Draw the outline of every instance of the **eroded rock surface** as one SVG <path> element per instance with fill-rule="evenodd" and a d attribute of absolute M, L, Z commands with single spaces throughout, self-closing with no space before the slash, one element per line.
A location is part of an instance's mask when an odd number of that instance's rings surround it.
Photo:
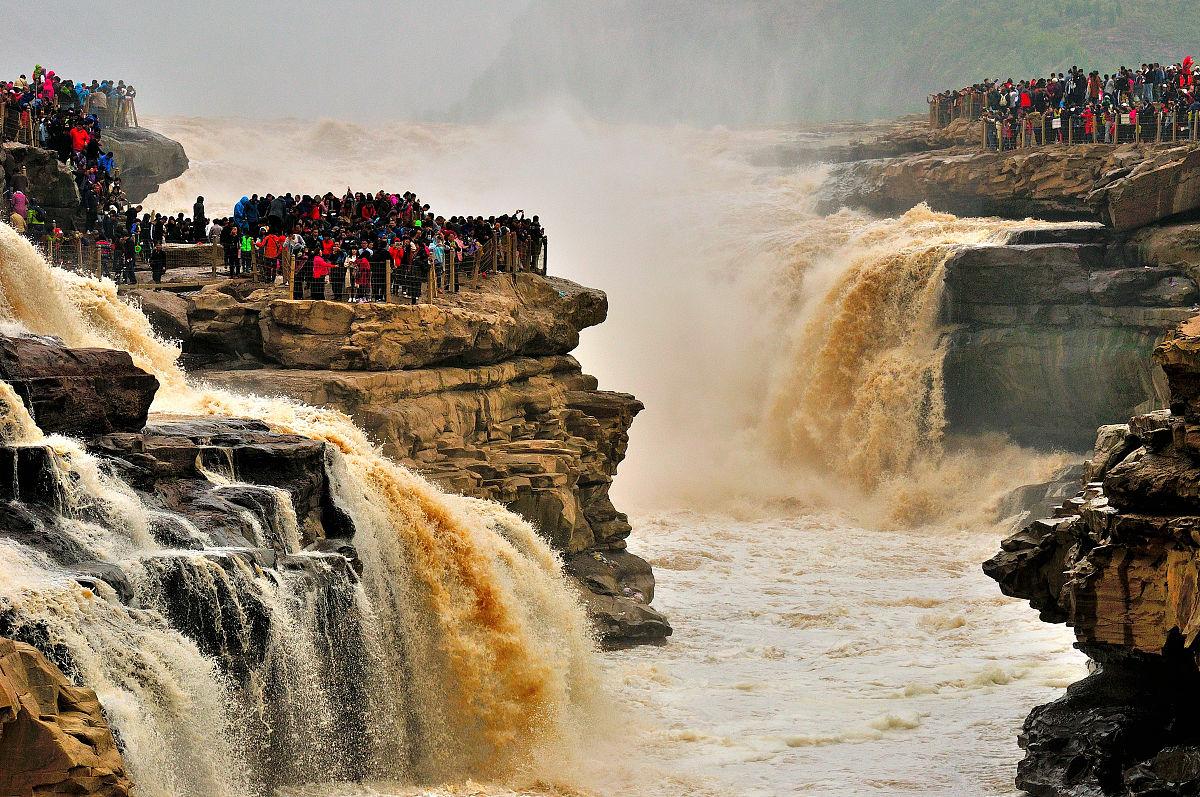
<path fill-rule="evenodd" d="M 513 279 L 501 274 L 436 305 L 364 304 L 282 300 L 277 290 L 261 289 L 245 294 L 237 284 L 211 285 L 190 297 L 188 357 L 208 367 L 201 374 L 214 384 L 266 395 L 280 395 L 346 412 L 396 459 L 453 492 L 497 501 L 532 522 L 566 558 L 568 568 L 588 590 L 589 607 L 606 641 L 613 644 L 656 640 L 671 632 L 665 619 L 651 608 L 653 577 L 649 564 L 625 550 L 631 527 L 609 498 L 609 488 L 628 447 L 628 429 L 644 406 L 631 395 L 601 390 L 568 353 L 578 344 L 580 330 L 604 321 L 608 305 L 604 293 L 559 279 L 521 273 Z"/>
<path fill-rule="evenodd" d="M 104 147 L 112 151 L 120 168 L 123 187 L 130 201 L 134 203 L 141 202 L 161 185 L 183 174 L 188 169 L 189 161 L 181 144 L 147 128 L 109 128 L 103 131 Z"/>
<path fill-rule="evenodd" d="M 32 797 L 36 795 L 87 795 L 91 797 L 125 797 L 133 790 L 123 759 L 95 693 L 90 689 L 72 684 L 61 671 L 30 645 L 0 638 L 0 794 L 16 797 Z"/>
<path fill-rule="evenodd" d="M 1169 379 L 1170 409 L 1134 416 L 1128 424 L 1101 427 L 1092 459 L 1086 464 L 1083 490 L 1057 508 L 1052 519 L 1037 520 L 1003 542 L 1002 551 L 984 565 L 985 572 L 998 581 L 1005 594 L 1027 599 L 1047 622 L 1064 622 L 1073 628 L 1078 646 L 1096 662 L 1097 672 L 1069 689 L 1065 697 L 1032 712 L 1019 739 L 1027 754 L 1018 771 L 1017 786 L 1037 795 L 1191 795 L 1200 787 L 1200 646 L 1200 382 L 1200 320 L 1200 316 L 1183 324 L 1156 348 L 1155 357 Z"/>
<path fill-rule="evenodd" d="M 945 266 L 944 319 L 954 326 L 947 336 L 944 369 L 947 418 L 954 432 L 1002 432 L 1029 446 L 1086 450 L 1098 425 L 1166 404 L 1166 383 L 1161 371 L 1150 362 L 1150 353 L 1166 333 L 1193 314 L 1200 290 L 1183 265 L 1147 264 L 1140 247 L 1116 241 L 1103 227 L 1070 227 L 1019 231 L 1008 244 L 964 247 L 951 256 Z"/>
<path fill-rule="evenodd" d="M 822 209 L 832 210 L 842 206 L 861 207 L 885 214 L 901 213 L 923 202 L 935 209 L 962 215 L 1100 221 L 1119 231 L 1129 231 L 1200 209 L 1200 150 L 1190 144 L 1053 146 L 1000 152 L 982 150 L 979 146 L 959 147 L 846 163 L 833 167 L 823 191 Z"/>

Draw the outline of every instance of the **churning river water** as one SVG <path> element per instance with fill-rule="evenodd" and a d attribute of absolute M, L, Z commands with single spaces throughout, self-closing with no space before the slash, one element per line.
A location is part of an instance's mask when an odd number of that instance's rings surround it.
<path fill-rule="evenodd" d="M 200 194 L 214 216 L 247 193 L 413 189 L 440 211 L 483 214 L 521 208 L 540 214 L 550 234 L 550 271 L 608 291 L 612 305 L 609 322 L 586 334 L 578 356 L 605 388 L 636 393 L 649 407 L 633 428 L 631 452 L 613 491 L 619 507 L 633 510 L 632 550 L 652 561 L 659 580 L 655 604 L 675 625 L 669 645 L 604 653 L 600 665 L 615 700 L 606 722 L 582 736 L 583 763 L 548 782 L 502 787 L 461 782 L 420 790 L 388 784 L 300 788 L 293 794 L 990 795 L 1011 793 L 1019 726 L 1032 705 L 1051 699 L 1085 671 L 1067 630 L 1042 624 L 1026 605 L 1004 598 L 979 569 L 1004 534 L 990 515 L 998 495 L 1018 485 L 1042 480 L 1061 459 L 1025 453 L 1001 440 L 957 441 L 944 438 L 937 306 L 942 262 L 953 246 L 994 240 L 1014 225 L 996 220 L 958 219 L 919 208 L 898 219 L 813 212 L 823 170 L 790 171 L 755 165 L 754 151 L 805 137 L 795 131 L 701 131 L 605 125 L 550 112 L 535 124 L 470 127 L 186 119 L 151 120 L 151 126 L 184 143 L 193 167 L 144 203 L 154 210 L 187 210 Z"/>

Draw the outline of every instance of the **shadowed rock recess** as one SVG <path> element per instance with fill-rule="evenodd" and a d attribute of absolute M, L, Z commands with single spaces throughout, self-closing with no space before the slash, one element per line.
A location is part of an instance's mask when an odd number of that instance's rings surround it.
<path fill-rule="evenodd" d="M 1092 457 L 1084 466 L 1083 490 L 1056 509 L 1052 518 L 1037 520 L 1004 541 L 1001 551 L 983 566 L 1006 595 L 1027 599 L 1045 621 L 1072 626 L 1079 646 L 1096 664 L 1092 675 L 1070 687 L 1063 698 L 1033 710 L 1019 737 L 1026 754 L 1018 769 L 1017 786 L 1037 795 L 1193 795 L 1200 792 L 1200 526 L 1200 319 L 1198 315 L 1167 336 L 1153 354 L 1169 381 L 1170 409 L 1135 416 L 1126 424 L 1100 427 Z"/>
<path fill-rule="evenodd" d="M 585 596 L 605 643 L 616 645 L 657 640 L 671 634 L 666 619 L 650 607 L 655 584 L 649 564 L 625 549 L 631 526 L 609 499 L 609 488 L 628 447 L 628 429 L 644 405 L 628 394 L 603 391 L 569 354 L 578 344 L 580 330 L 604 322 L 608 300 L 602 292 L 556 278 L 521 274 L 495 276 L 436 305 L 349 304 L 284 300 L 270 288 L 244 294 L 232 283 L 207 287 L 187 298 L 185 356 L 204 379 L 218 385 L 264 395 L 280 395 L 346 412 L 382 446 L 386 454 L 454 492 L 495 500 L 531 521 L 565 558 L 567 569 L 586 587 Z M 178 312 L 146 304 L 145 309 L 163 327 L 180 324 Z"/>

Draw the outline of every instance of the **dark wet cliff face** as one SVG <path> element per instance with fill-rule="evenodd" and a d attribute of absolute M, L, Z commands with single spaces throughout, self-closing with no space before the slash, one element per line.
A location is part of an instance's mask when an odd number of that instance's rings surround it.
<path fill-rule="evenodd" d="M 946 262 L 943 320 L 954 325 L 948 333 L 945 366 L 946 416 L 952 431 L 963 433 L 1001 432 L 1026 445 L 1041 449 L 1060 447 L 1077 452 L 1089 449 L 1098 425 L 1166 404 L 1166 386 L 1161 371 L 1149 361 L 1150 352 L 1166 332 L 1191 315 L 1200 293 L 1195 282 L 1180 266 L 1152 265 L 1137 247 L 1117 242 L 1109 230 L 1097 227 L 1031 230 L 1013 235 L 1011 244 L 963 248 Z"/>
<path fill-rule="evenodd" d="M 1047 622 L 1064 622 L 1074 629 L 1078 646 L 1098 664 L 1098 672 L 1070 688 L 1064 698 L 1033 710 L 1020 737 L 1027 754 L 1018 771 L 1017 786 L 1039 795 L 1195 794 L 1200 785 L 1200 672 L 1197 668 L 1200 627 L 1200 367 L 1200 319 L 1192 319 L 1170 334 L 1154 355 L 1169 379 L 1171 409 L 1136 416 L 1126 425 L 1102 427 L 1085 472 L 1083 491 L 1056 510 L 1054 519 L 1036 521 L 1003 542 L 1002 551 L 984 565 L 985 573 L 997 580 L 1005 594 L 1029 600 Z"/>

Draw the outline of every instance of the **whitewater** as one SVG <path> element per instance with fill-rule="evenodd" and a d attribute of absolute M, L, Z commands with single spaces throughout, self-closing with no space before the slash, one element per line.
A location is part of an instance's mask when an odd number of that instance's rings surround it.
<path fill-rule="evenodd" d="M 423 681 L 404 699 L 423 707 L 449 704 L 429 725 L 440 737 L 420 753 L 420 789 L 384 771 L 368 785 L 296 784 L 283 791 L 295 795 L 482 794 L 711 795 L 1008 794 L 1017 757 L 1016 733 L 1029 705 L 1051 699 L 1084 671 L 1066 630 L 1042 624 L 1025 605 L 1003 598 L 978 569 L 1006 529 L 994 517 L 999 498 L 1013 487 L 1043 480 L 1070 458 L 1025 452 L 1001 439 L 948 439 L 940 402 L 942 338 L 936 321 L 942 263 L 955 246 L 1001 240 L 1014 222 L 957 218 L 920 208 L 894 220 L 845 211 L 824 218 L 813 211 L 823 173 L 755 166 L 758 149 L 804 137 L 792 130 L 737 131 L 611 126 L 552 112 L 536 124 L 363 126 L 341 122 L 148 119 L 147 125 L 183 143 L 192 167 L 143 203 L 148 210 L 187 211 L 198 194 L 216 216 L 246 193 L 413 189 L 437 210 L 466 214 L 517 210 L 539 214 L 550 234 L 550 272 L 607 291 L 612 307 L 608 322 L 586 333 L 578 357 L 606 388 L 633 392 L 647 404 L 612 494 L 619 508 L 632 510 L 631 549 L 652 561 L 659 582 L 655 603 L 676 631 L 668 645 L 594 654 L 577 607 L 554 573 L 554 559 L 525 523 L 476 502 L 445 495 L 383 459 L 343 417 L 277 400 L 233 395 L 191 383 L 111 288 L 63 276 L 61 315 L 47 314 L 35 274 L 14 274 L 0 262 L 6 297 L 39 296 L 28 307 L 0 305 L 0 315 L 69 342 L 125 348 L 166 384 L 155 410 L 265 418 L 276 428 L 330 440 L 341 452 L 353 483 L 370 483 L 387 509 L 359 500 L 355 509 L 371 521 L 366 571 L 417 579 L 424 612 L 415 617 L 383 579 L 366 585 L 371 604 L 417 636 L 431 624 L 449 646 L 418 649 L 428 669 L 453 679 L 454 687 Z M 502 583 L 495 617 L 463 617 L 461 599 Z M 385 536 L 398 517 L 419 536 L 394 547 Z M 7 437 L 37 435 L 18 417 Z M 43 564 L 31 563 L 28 583 L 41 584 Z M 453 562 L 453 583 L 437 582 L 446 562 Z M 481 661 L 506 661 L 512 668 L 478 670 Z M 487 699 L 454 702 L 455 690 Z M 532 683 L 539 703 L 522 705 Z M 210 793 L 238 793 L 239 782 Z M 442 561 L 421 561 L 426 548 Z"/>

